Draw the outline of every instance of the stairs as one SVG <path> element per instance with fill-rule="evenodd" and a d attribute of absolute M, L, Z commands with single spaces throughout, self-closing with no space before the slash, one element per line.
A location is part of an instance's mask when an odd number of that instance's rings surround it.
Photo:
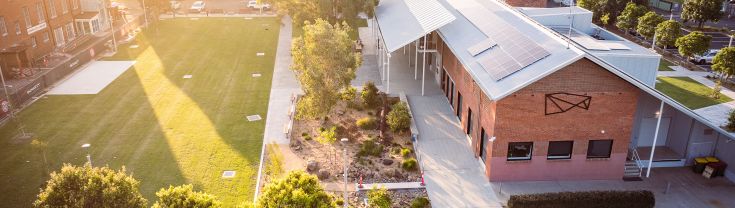
<path fill-rule="evenodd" d="M 626 181 L 642 181 L 642 170 L 635 161 L 631 160 L 627 160 L 624 167 L 625 167 L 624 172 L 623 180 Z"/>

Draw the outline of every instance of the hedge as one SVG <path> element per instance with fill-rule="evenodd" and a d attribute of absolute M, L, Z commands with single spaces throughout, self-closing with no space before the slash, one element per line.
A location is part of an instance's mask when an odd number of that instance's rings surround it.
<path fill-rule="evenodd" d="M 655 197 L 652 192 L 645 190 L 637 190 L 635 191 L 598 191 L 576 192 L 543 193 L 539 194 L 515 195 L 510 196 L 508 203 L 508 208 L 551 208 L 574 207 L 603 208 L 653 208 L 655 204 Z"/>

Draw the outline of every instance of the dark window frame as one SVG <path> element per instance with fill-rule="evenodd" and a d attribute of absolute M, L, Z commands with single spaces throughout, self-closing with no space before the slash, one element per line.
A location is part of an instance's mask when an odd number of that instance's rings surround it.
<path fill-rule="evenodd" d="M 533 155 L 533 142 L 509 142 L 508 144 L 507 161 L 520 161 L 531 160 Z M 523 157 L 517 157 L 519 156 L 513 157 L 511 156 L 511 152 L 512 148 L 514 145 L 527 145 L 530 147 L 528 151 L 528 155 Z"/>
<path fill-rule="evenodd" d="M 473 123 L 472 116 L 472 112 L 471 108 L 468 108 L 467 120 L 466 127 L 466 133 L 471 139 L 472 137 Z"/>
<path fill-rule="evenodd" d="M 606 158 L 610 158 L 611 156 L 613 144 L 613 140 L 611 139 L 603 139 L 601 140 L 589 140 L 587 150 L 587 158 L 589 159 Z M 594 142 L 609 142 L 609 147 L 606 155 L 592 155 L 592 143 Z"/>
<path fill-rule="evenodd" d="M 547 160 L 560 160 L 571 159 L 573 154 L 574 142 L 573 140 L 565 140 L 561 141 L 549 141 L 549 144 L 547 150 Z M 569 151 L 568 155 L 553 155 L 551 154 L 552 150 L 552 144 L 569 144 L 569 148 L 568 146 Z"/>

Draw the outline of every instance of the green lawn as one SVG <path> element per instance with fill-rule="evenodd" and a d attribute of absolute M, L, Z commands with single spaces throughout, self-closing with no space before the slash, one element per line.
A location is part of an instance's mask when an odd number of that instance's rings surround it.
<path fill-rule="evenodd" d="M 719 99 L 715 99 L 708 96 L 712 93 L 712 89 L 688 77 L 659 77 L 658 79 L 660 82 L 656 84 L 656 88 L 665 94 L 691 109 L 697 109 L 713 105 L 732 101 L 732 99 L 722 94 Z"/>
<path fill-rule="evenodd" d="M 49 144 L 46 155 L 49 159 L 49 170 L 58 170 L 63 163 L 83 165 L 86 152 L 79 146 L 89 142 L 94 166 L 108 165 L 114 168 L 125 166 L 128 172 L 141 182 L 141 191 L 151 204 L 156 200 L 154 192 L 169 185 L 194 184 L 195 188 L 215 195 L 229 207 L 244 201 L 252 200 L 262 141 L 278 36 L 279 23 L 273 18 L 258 18 L 251 20 L 240 18 L 203 18 L 196 20 L 182 19 L 162 21 L 156 30 L 152 28 L 137 36 L 139 48 L 133 50 L 127 45 L 120 45 L 120 52 L 111 60 L 137 60 L 136 64 L 97 95 L 59 96 L 47 96 L 23 111 L 19 117 L 30 132 Z M 8 124 L 0 129 L 0 138 L 6 140 L 0 147 L 0 194 L 0 203 L 10 207 L 29 207 L 47 177 L 40 154 L 32 150 L 29 144 L 10 144 L 8 139 L 16 134 L 15 124 Z M 223 170 L 237 170 L 236 178 L 220 179 Z M 264 119 L 256 122 L 248 122 L 244 116 L 258 114 Z M 263 74 L 259 79 L 251 77 L 252 72 Z M 192 79 L 181 79 L 186 74 L 194 75 Z M 264 52 L 265 56 L 256 57 L 256 52 Z"/>
<path fill-rule="evenodd" d="M 658 67 L 658 71 L 675 71 L 668 66 L 672 66 L 676 65 L 670 62 L 665 59 L 661 58 L 660 60 L 661 60 Z"/>

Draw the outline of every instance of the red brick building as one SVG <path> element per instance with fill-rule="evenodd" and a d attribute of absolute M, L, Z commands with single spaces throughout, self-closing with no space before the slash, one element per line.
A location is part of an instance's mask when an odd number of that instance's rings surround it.
<path fill-rule="evenodd" d="M 417 48 L 417 56 L 427 55 L 428 73 L 432 73 L 465 132 L 470 146 L 489 181 L 624 179 L 630 177 L 640 177 L 656 167 L 678 167 L 690 165 L 693 157 L 713 156 L 735 163 L 735 145 L 729 145 L 725 142 L 734 139 L 731 134 L 655 89 L 656 71 L 661 56 L 591 24 L 592 13 L 578 7 L 557 9 L 514 8 L 502 2 L 490 0 L 435 0 L 418 4 L 411 0 L 386 0 L 381 2 L 376 12 L 379 42 L 379 60 L 388 63 L 392 53 L 407 45 Z M 735 181 L 735 168 L 729 168 L 726 175 Z M 390 74 L 390 64 L 378 64 L 382 70 Z M 512 5 L 529 6 L 519 1 L 507 1 Z M 390 75 L 386 90 L 390 92 Z M 424 39 L 428 47 L 422 46 Z"/>

